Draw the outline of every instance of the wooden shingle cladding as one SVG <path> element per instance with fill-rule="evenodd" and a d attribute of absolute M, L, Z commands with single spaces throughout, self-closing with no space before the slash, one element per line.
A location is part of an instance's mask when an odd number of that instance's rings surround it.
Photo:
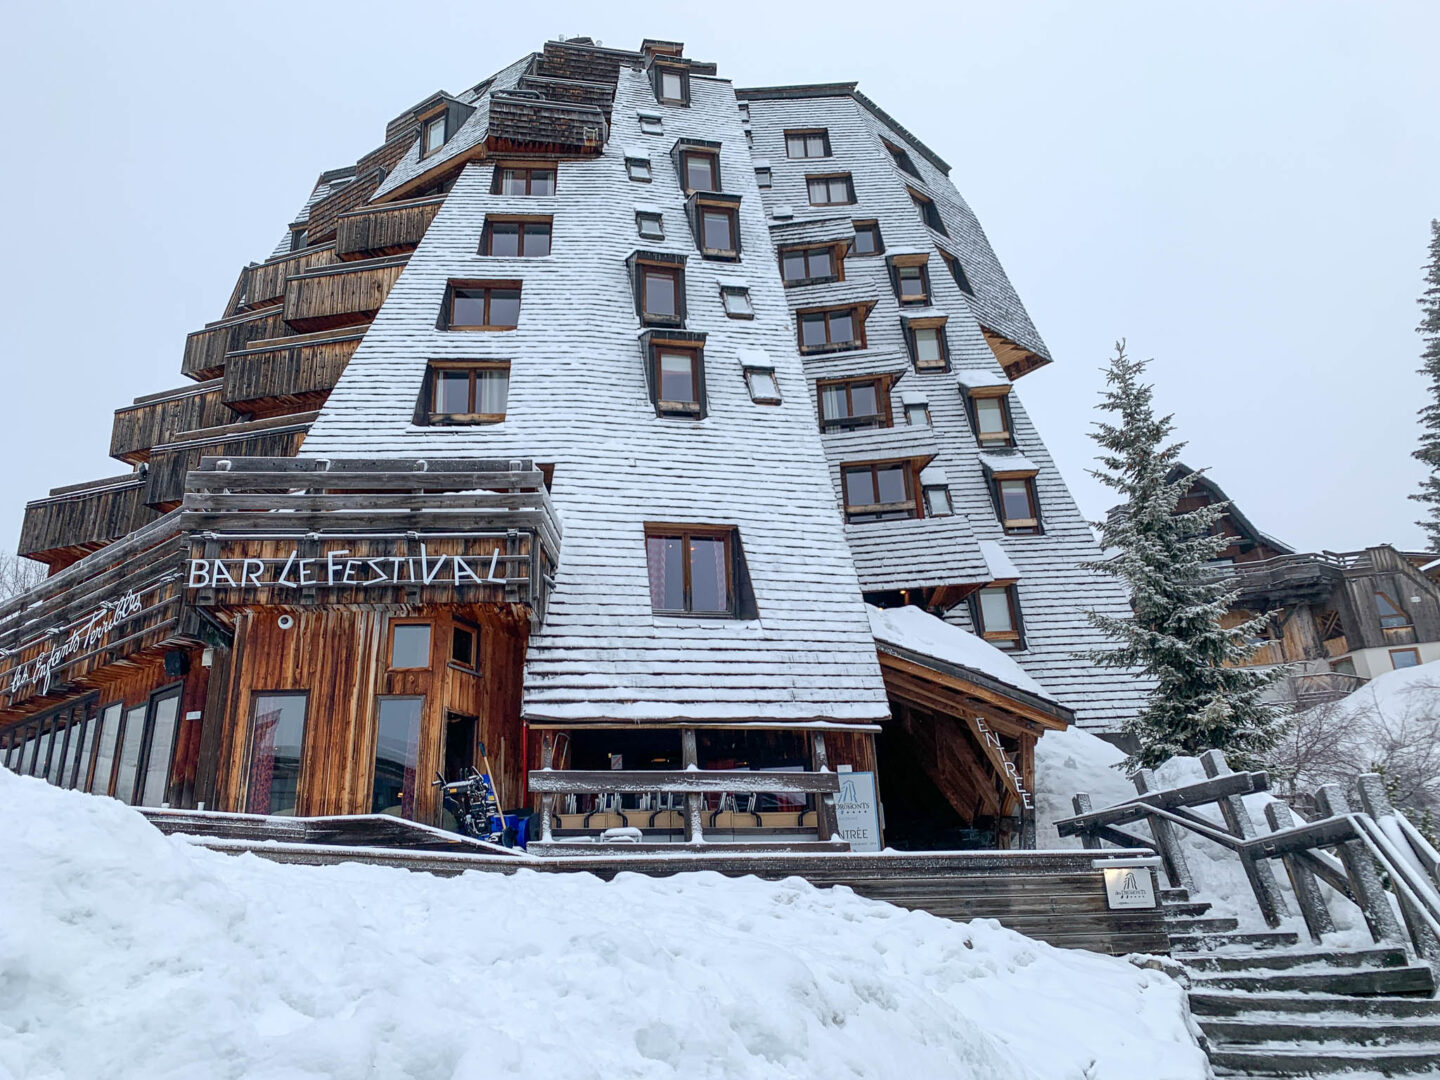
<path fill-rule="evenodd" d="M 249 347 L 253 342 L 284 335 L 288 330 L 281 307 L 272 307 L 243 313 L 207 324 L 203 329 L 190 333 L 186 338 L 181 373 L 195 380 L 211 380 L 223 375 L 226 355 L 232 351 Z"/>
<path fill-rule="evenodd" d="M 143 493 L 144 504 L 166 512 L 178 506 L 184 497 L 186 473 L 198 466 L 203 457 L 258 457 L 293 456 L 297 453 L 316 414 L 312 412 L 237 423 L 176 434 L 175 441 L 153 447 Z"/>
<path fill-rule="evenodd" d="M 338 258 L 344 260 L 366 259 L 409 252 L 418 244 L 444 201 L 443 195 L 363 206 L 338 216 L 335 249 Z"/>
<path fill-rule="evenodd" d="M 285 323 L 296 332 L 305 333 L 367 322 L 375 316 L 389 291 L 404 269 L 408 254 L 371 259 L 342 262 L 293 275 L 287 279 L 283 312 Z"/>
<path fill-rule="evenodd" d="M 231 409 L 258 419 L 318 409 L 335 385 L 365 333 L 365 326 L 356 326 L 255 342 L 252 347 L 228 353 L 220 394 L 222 402 Z M 171 431 L 213 426 L 220 421 L 216 418 L 206 423 L 194 423 Z"/>
<path fill-rule="evenodd" d="M 389 173 L 414 145 L 418 128 L 418 122 L 415 127 L 404 130 L 356 162 L 354 178 L 349 183 L 335 189 L 309 208 L 306 224 L 307 237 L 310 244 L 323 243 L 335 239 L 340 215 L 363 206 L 374 196 Z"/>
<path fill-rule="evenodd" d="M 526 95 L 497 93 L 491 95 L 486 147 L 491 153 L 598 153 L 605 143 L 609 129 L 604 114 L 597 106 L 544 100 Z"/>
<path fill-rule="evenodd" d="M 136 472 L 53 489 L 48 497 L 27 503 L 16 554 L 46 563 L 53 573 L 121 538 L 158 516 L 144 501 L 146 478 Z"/>
<path fill-rule="evenodd" d="M 222 380 L 214 379 L 137 398 L 131 405 L 115 410 L 109 456 L 133 465 L 148 461 L 152 447 L 168 441 L 176 432 L 213 426 L 237 419 L 236 414 L 223 399 Z"/>

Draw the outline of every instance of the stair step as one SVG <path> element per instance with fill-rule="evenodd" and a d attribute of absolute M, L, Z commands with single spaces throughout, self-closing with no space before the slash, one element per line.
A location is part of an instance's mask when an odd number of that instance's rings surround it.
<path fill-rule="evenodd" d="M 1207 902 L 1180 902 L 1176 903 L 1162 902 L 1162 911 L 1166 918 L 1179 917 L 1196 917 L 1205 915 L 1210 911 L 1213 905 Z"/>
<path fill-rule="evenodd" d="M 1408 957 L 1403 950 L 1394 948 L 1376 948 L 1359 950 L 1221 953 L 1173 953 L 1172 958 L 1196 972 L 1240 972 L 1270 970 L 1280 970 L 1319 965 L 1340 969 L 1369 968 L 1402 968 L 1408 964 Z"/>
<path fill-rule="evenodd" d="M 1314 1048 L 1274 1047 L 1218 1048 L 1210 1052 L 1212 1064 L 1218 1069 L 1245 1075 L 1307 1076 L 1318 1073 L 1329 1074 L 1363 1070 L 1396 1074 L 1434 1073 L 1440 1048 L 1439 1044 L 1421 1047 L 1341 1050 Z"/>
<path fill-rule="evenodd" d="M 1173 902 L 1184 902 L 1189 900 L 1189 891 L 1184 888 L 1178 888 L 1162 887 L 1159 891 L 1159 895 L 1161 903 Z"/>
<path fill-rule="evenodd" d="M 1178 951 L 1199 951 L 1219 949 L 1230 947 L 1244 947 L 1252 949 L 1264 949 L 1294 946 L 1299 944 L 1299 935 L 1291 932 L 1261 932 L 1247 933 L 1238 932 L 1234 933 L 1169 933 L 1171 948 Z"/>
<path fill-rule="evenodd" d="M 1239 927 L 1238 920 L 1231 917 L 1175 918 L 1165 915 L 1163 922 L 1168 933 L 1221 933 L 1237 931 Z"/>
<path fill-rule="evenodd" d="M 1283 971 L 1272 973 L 1194 972 L 1192 978 L 1196 990 L 1225 989 L 1260 993 L 1273 992 L 1313 992 L 1344 995 L 1404 994 L 1429 995 L 1435 991 L 1435 982 L 1430 969 L 1419 964 L 1405 967 L 1371 968 L 1354 970 L 1336 969 L 1308 972 Z"/>
<path fill-rule="evenodd" d="M 1321 994 L 1270 993 L 1261 995 L 1197 988 L 1189 993 L 1191 1011 L 1198 1017 L 1244 1017 L 1261 1010 L 1267 1014 L 1319 1017 L 1324 1016 L 1341 1017 L 1352 1016 L 1382 1019 L 1440 1018 L 1440 1000 L 1414 997 L 1388 997 L 1384 996 L 1344 997 Z"/>
<path fill-rule="evenodd" d="M 1281 1019 L 1277 1018 L 1249 1017 L 1243 1019 L 1199 1017 L 1199 1025 L 1212 1045 L 1224 1048 L 1265 1043 L 1334 1043 L 1355 1046 L 1388 1046 L 1399 1043 L 1427 1042 L 1440 1044 L 1440 1018 L 1397 1020 L 1315 1017 Z"/>

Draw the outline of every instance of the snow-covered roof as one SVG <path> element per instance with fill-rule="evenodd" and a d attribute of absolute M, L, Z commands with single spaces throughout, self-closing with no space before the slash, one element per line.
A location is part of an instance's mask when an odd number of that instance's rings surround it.
<path fill-rule="evenodd" d="M 997 452 L 980 453 L 979 460 L 984 468 L 996 473 L 1009 472 L 1038 472 L 1038 466 L 1028 458 L 1018 452 L 1001 453 Z"/>
<path fill-rule="evenodd" d="M 983 368 L 961 368 L 955 372 L 956 382 L 963 388 L 970 390 L 995 387 L 1011 387 L 1011 381 L 997 369 Z"/>
<path fill-rule="evenodd" d="M 1006 552 L 1001 542 L 994 540 L 980 540 L 978 545 L 992 578 L 998 581 L 1011 581 L 1020 579 L 1020 572 Z"/>
<path fill-rule="evenodd" d="M 1007 685 L 1052 702 L 1059 702 L 1011 657 L 974 634 L 944 621 L 914 605 L 883 609 L 867 605 L 871 628 L 877 642 L 889 644 L 957 666 L 977 671 Z"/>

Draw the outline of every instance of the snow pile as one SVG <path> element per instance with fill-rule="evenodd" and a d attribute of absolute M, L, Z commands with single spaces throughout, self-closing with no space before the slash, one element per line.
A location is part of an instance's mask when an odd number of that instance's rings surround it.
<path fill-rule="evenodd" d="M 913 605 L 884 609 L 867 605 L 873 635 L 877 641 L 887 643 L 986 674 L 1012 687 L 1026 691 L 1051 701 L 1056 700 L 1011 657 L 974 634 L 946 622 Z"/>
<path fill-rule="evenodd" d="M 1377 712 L 1400 719 L 1424 720 L 1440 725 L 1440 661 L 1386 672 L 1376 677 L 1332 706 L 1333 713 L 1339 721 L 1355 722 Z"/>
<path fill-rule="evenodd" d="M 793 880 L 777 883 L 693 873 L 660 880 L 625 873 L 609 884 L 587 874 L 468 874 L 451 880 L 371 866 L 299 867 L 213 853 L 163 835 L 121 804 L 0 772 L 0 973 L 0 1077 L 232 1077 L 316 1080 L 325 1077 L 659 1077 L 1040 1078 L 1203 1078 L 1207 1068 L 1186 1027 L 1181 990 L 1166 977 L 1107 957 L 1050 948 L 983 921 L 962 925 Z"/>

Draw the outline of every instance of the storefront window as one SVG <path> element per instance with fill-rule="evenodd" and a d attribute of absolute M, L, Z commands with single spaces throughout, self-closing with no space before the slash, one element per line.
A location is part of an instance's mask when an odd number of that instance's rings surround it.
<path fill-rule="evenodd" d="M 114 763 L 122 710 L 122 706 L 118 703 L 106 707 L 100 714 L 97 751 L 93 777 L 90 788 L 92 793 L 105 795 L 109 793 L 109 787 Z"/>
<path fill-rule="evenodd" d="M 89 721 L 82 719 L 85 709 L 81 707 L 75 711 L 76 722 L 72 723 L 66 748 L 64 763 L 60 773 L 59 782 L 62 786 L 71 787 L 75 784 L 75 765 L 86 743 L 86 737 Z"/>
<path fill-rule="evenodd" d="M 424 701 L 424 697 L 380 697 L 379 702 L 372 802 L 372 813 L 396 814 L 406 818 L 414 819 L 420 725 Z"/>
<path fill-rule="evenodd" d="M 246 807 L 247 812 L 276 815 L 293 815 L 297 807 L 302 748 L 307 706 L 307 694 L 303 692 L 257 694 L 254 698 Z"/>
<path fill-rule="evenodd" d="M 167 792 L 180 698 L 177 690 L 152 702 L 152 715 L 150 746 L 142 788 L 140 804 L 147 806 L 159 806 L 165 801 Z"/>
<path fill-rule="evenodd" d="M 127 804 L 133 804 L 134 800 L 140 753 L 142 747 L 147 707 L 143 705 L 126 710 L 114 796 Z"/>

